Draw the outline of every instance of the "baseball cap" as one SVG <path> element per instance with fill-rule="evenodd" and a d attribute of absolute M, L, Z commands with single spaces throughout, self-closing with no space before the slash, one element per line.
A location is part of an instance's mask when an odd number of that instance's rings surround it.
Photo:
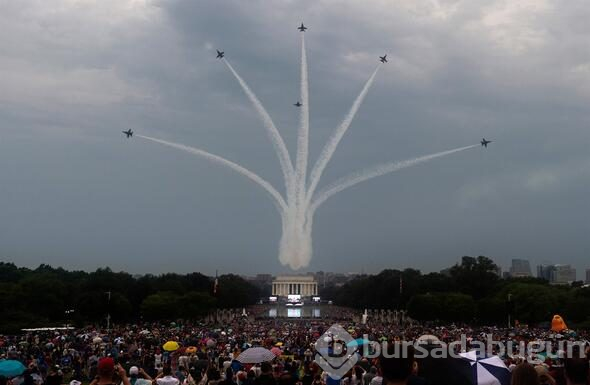
<path fill-rule="evenodd" d="M 131 375 L 138 375 L 139 373 L 139 368 L 136 366 L 132 366 L 131 368 L 130 366 L 129 373 Z"/>
<path fill-rule="evenodd" d="M 97 369 L 102 372 L 113 371 L 114 369 L 114 362 L 113 358 L 109 357 L 104 357 L 99 360 Z"/>

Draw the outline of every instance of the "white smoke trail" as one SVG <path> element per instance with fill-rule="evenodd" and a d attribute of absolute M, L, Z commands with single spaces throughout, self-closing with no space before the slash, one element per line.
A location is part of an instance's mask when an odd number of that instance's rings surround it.
<path fill-rule="evenodd" d="M 308 77 L 307 62 L 304 33 L 301 33 L 301 74 L 300 97 L 301 107 L 300 124 L 298 136 L 296 159 L 296 166 L 295 170 L 296 178 L 295 184 L 296 188 L 296 198 L 299 205 L 305 200 L 308 157 L 309 139 L 309 94 Z"/>
<path fill-rule="evenodd" d="M 264 189 L 273 199 L 273 201 L 279 210 L 282 217 L 287 210 L 287 205 L 280 193 L 268 182 L 253 172 L 236 163 L 219 156 L 200 149 L 180 144 L 159 139 L 142 135 L 136 135 L 136 137 L 144 139 L 171 147 L 202 157 L 213 162 L 230 168 L 248 178 Z"/>
<path fill-rule="evenodd" d="M 318 192 L 317 196 L 313 200 L 309 208 L 309 215 L 312 216 L 317 208 L 328 199 L 332 196 L 346 189 L 364 181 L 422 163 L 441 157 L 469 149 L 480 146 L 476 144 L 468 146 L 446 151 L 420 157 L 404 161 L 387 163 L 372 167 L 349 175 L 342 178 Z"/>
<path fill-rule="evenodd" d="M 294 171 L 292 162 L 289 153 L 282 137 L 268 113 L 259 100 L 246 83 L 238 74 L 226 59 L 222 58 L 223 61 L 237 80 L 245 93 L 252 103 L 261 118 L 278 157 L 282 171 L 284 176 L 287 195 L 287 201 L 293 199 L 294 187 Z"/>
<path fill-rule="evenodd" d="M 306 199 L 308 203 L 312 199 L 322 174 L 333 155 L 340 141 L 346 132 L 370 88 L 377 73 L 381 65 L 380 63 L 377 67 L 366 83 L 362 90 L 354 102 L 349 112 L 340 125 L 328 140 L 321 153 L 311 172 L 310 180 L 310 184 Z"/>

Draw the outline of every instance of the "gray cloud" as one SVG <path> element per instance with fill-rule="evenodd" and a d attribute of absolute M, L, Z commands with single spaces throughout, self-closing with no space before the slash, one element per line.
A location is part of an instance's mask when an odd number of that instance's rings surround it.
<path fill-rule="evenodd" d="M 243 163 L 278 186 L 282 185 L 276 160 L 261 125 L 235 81 L 212 53 L 219 47 L 257 93 L 293 149 L 298 118 L 291 104 L 298 98 L 299 38 L 295 26 L 305 20 L 311 83 L 312 155 L 317 155 L 332 129 L 339 123 L 375 65 L 378 53 L 392 58 L 382 71 L 323 178 L 323 185 L 355 169 L 390 160 L 400 160 L 474 143 L 484 136 L 496 140 L 487 151 L 475 149 L 360 185 L 331 199 L 319 210 L 314 230 L 314 257 L 310 270 L 377 271 L 383 268 L 413 266 L 430 272 L 449 265 L 465 254 L 487 254 L 505 266 L 512 257 L 567 263 L 586 269 L 589 225 L 584 208 L 590 190 L 588 144 L 590 84 L 589 8 L 584 1 L 366 1 L 145 1 L 16 1 L 0 2 L 0 116 L 0 243 L 5 257 L 27 266 L 45 262 L 66 267 L 91 269 L 105 264 L 135 272 L 198 271 L 283 271 L 276 258 L 281 225 L 273 207 L 257 187 L 237 175 L 188 155 L 137 140 L 122 141 L 120 129 L 128 129 L 203 148 Z"/>

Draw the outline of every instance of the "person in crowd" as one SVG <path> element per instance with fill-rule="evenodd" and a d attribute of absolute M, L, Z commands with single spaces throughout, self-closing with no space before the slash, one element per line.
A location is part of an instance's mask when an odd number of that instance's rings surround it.
<path fill-rule="evenodd" d="M 183 384 L 188 376 L 188 372 L 187 372 L 185 367 L 181 365 L 179 365 L 177 370 L 175 374 L 176 378 L 178 378 L 178 379 L 181 384 Z"/>
<path fill-rule="evenodd" d="M 371 366 L 368 372 L 367 372 L 363 375 L 362 380 L 363 385 L 370 385 L 371 381 L 377 376 L 377 369 L 375 366 Z"/>
<path fill-rule="evenodd" d="M 565 359 L 564 364 L 564 371 L 566 383 L 568 385 L 586 385 L 590 383 L 589 367 L 589 363 L 588 356 L 584 357 L 574 356 L 574 357 Z"/>
<path fill-rule="evenodd" d="M 394 358 L 395 346 L 400 343 L 392 343 L 387 345 L 387 355 L 383 354 L 379 357 L 379 367 L 383 378 L 382 385 L 404 385 L 408 384 L 410 377 L 417 372 L 417 363 L 414 358 L 414 349 L 412 345 L 408 345 L 396 348 L 398 352 L 405 350 L 405 354 L 397 354 Z"/>
<path fill-rule="evenodd" d="M 540 385 L 539 375 L 533 366 L 527 362 L 523 362 L 515 367 L 512 372 L 511 385 Z"/>
<path fill-rule="evenodd" d="M 63 382 L 63 374 L 59 366 L 55 365 L 56 366 L 52 366 L 45 380 L 45 384 L 48 385 L 61 385 Z"/>
<path fill-rule="evenodd" d="M 99 360 L 97 366 L 97 374 L 96 378 L 92 381 L 90 385 L 130 385 L 125 369 L 120 365 L 115 365 L 114 359 L 111 357 L 104 357 Z"/>
<path fill-rule="evenodd" d="M 236 385 L 236 383 L 234 377 L 234 373 L 230 365 L 225 370 L 225 374 L 223 380 L 218 384 L 221 385 Z"/>
<path fill-rule="evenodd" d="M 129 370 L 129 377 L 130 385 L 151 385 L 153 381 L 152 377 L 147 374 L 143 369 L 136 366 L 132 366 Z"/>
<path fill-rule="evenodd" d="M 556 381 L 555 380 L 550 374 L 547 366 L 543 365 L 536 365 L 535 368 L 539 378 L 539 384 L 542 385 L 556 385 Z"/>
<path fill-rule="evenodd" d="M 273 375 L 273 368 L 271 364 L 267 362 L 263 362 L 260 366 L 260 369 L 261 373 L 256 380 L 255 385 L 277 385 L 275 378 Z"/>
<path fill-rule="evenodd" d="M 162 370 L 162 373 L 161 373 L 157 376 L 155 380 L 157 384 L 158 385 L 179 385 L 180 383 L 179 379 L 174 376 L 173 375 L 171 366 L 167 365 L 165 365 Z"/>

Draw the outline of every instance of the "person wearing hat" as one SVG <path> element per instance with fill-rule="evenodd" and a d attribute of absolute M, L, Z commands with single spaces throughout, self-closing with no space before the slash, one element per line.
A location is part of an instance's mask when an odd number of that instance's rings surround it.
<path fill-rule="evenodd" d="M 136 366 L 132 366 L 129 370 L 129 380 L 131 385 L 151 385 L 153 381 L 153 380 L 143 369 Z"/>
<path fill-rule="evenodd" d="M 127 376 L 124 368 L 119 365 L 115 365 L 114 361 L 112 357 L 105 357 L 98 360 L 97 370 L 97 374 L 96 378 L 92 381 L 90 385 L 119 385 L 120 382 L 123 385 L 131 385 Z"/>

